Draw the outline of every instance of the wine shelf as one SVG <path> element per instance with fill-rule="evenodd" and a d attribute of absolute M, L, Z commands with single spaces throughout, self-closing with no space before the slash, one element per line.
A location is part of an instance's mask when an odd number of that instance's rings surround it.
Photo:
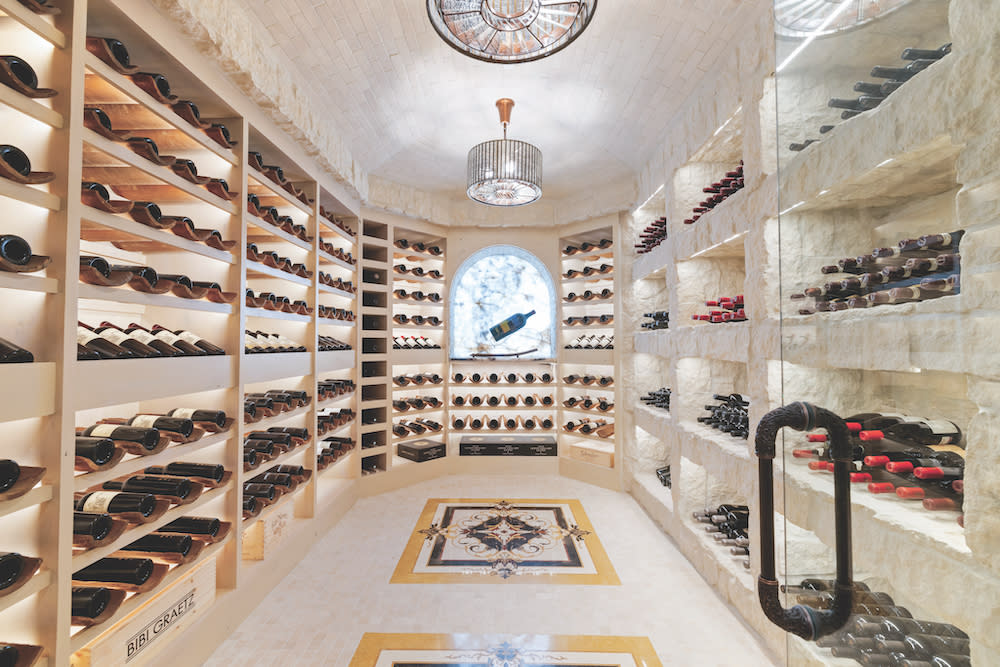
<path fill-rule="evenodd" d="M 276 268 L 270 267 L 262 263 L 246 260 L 248 279 L 259 278 L 276 278 L 288 281 L 303 286 L 312 286 L 312 280 L 308 278 L 302 277 Z"/>
<path fill-rule="evenodd" d="M 84 128 L 83 133 L 85 143 L 126 167 L 113 167 L 126 172 L 133 168 L 145 176 L 132 173 L 118 177 L 119 182 L 123 177 L 136 184 L 149 186 L 151 178 L 154 183 L 160 181 L 174 188 L 194 200 L 210 204 L 227 213 L 234 215 L 238 214 L 237 204 L 223 199 L 203 188 L 182 178 L 165 166 L 160 166 L 141 157 L 124 146 L 103 137 L 91 130 Z M 88 170 L 94 168 L 84 162 L 84 177 L 89 179 Z M 106 179 L 96 177 L 94 180 L 101 181 Z M 98 169 L 103 168 L 102 164 Z"/>
<path fill-rule="evenodd" d="M 341 351 L 325 351 L 317 353 L 317 365 L 318 373 L 327 373 L 342 370 L 350 369 L 355 367 L 355 352 L 352 350 L 343 350 Z"/>
<path fill-rule="evenodd" d="M 239 529 L 244 533 L 256 524 L 267 519 L 271 515 L 277 513 L 278 508 L 282 508 L 290 502 L 294 498 L 301 496 L 307 484 L 312 483 L 311 479 L 309 483 L 301 484 L 292 491 L 284 494 L 271 504 L 263 508 L 257 516 L 249 517 L 241 522 Z M 301 453 L 299 448 L 283 455 L 274 461 L 269 463 L 269 465 L 280 465 L 279 461 L 287 461 L 295 453 Z"/>
<path fill-rule="evenodd" d="M 276 240 L 281 240 L 296 246 L 307 251 L 312 249 L 311 245 L 299 238 L 271 224 L 260 218 L 247 213 L 243 217 L 246 222 L 250 225 L 247 229 L 248 241 L 260 243 L 272 242 Z"/>
<path fill-rule="evenodd" d="M 659 337 L 663 344 L 660 348 L 666 347 L 668 351 L 661 355 L 673 358 L 694 357 L 733 362 L 745 362 L 750 347 L 751 327 L 748 320 L 744 322 L 721 324 L 704 324 L 691 326 L 678 326 L 670 331 L 670 335 Z"/>
<path fill-rule="evenodd" d="M 668 263 L 672 261 L 674 254 L 673 239 L 668 237 L 650 252 L 637 256 L 632 262 L 631 280 L 635 282 L 651 278 L 663 274 Z"/>
<path fill-rule="evenodd" d="M 560 436 L 564 437 L 568 441 L 577 439 L 593 443 L 597 443 L 609 446 L 609 452 L 614 446 L 614 437 L 606 438 L 591 434 L 585 434 L 577 431 L 571 432 L 565 430 L 561 424 L 557 424 L 557 429 L 552 430 L 558 430 Z M 609 424 L 613 419 L 613 415 L 610 412 L 608 418 Z"/>
<path fill-rule="evenodd" d="M 355 270 L 355 266 L 343 260 L 333 256 L 323 250 L 319 250 L 318 252 L 320 259 L 320 263 L 326 265 L 334 265 L 353 272 Z"/>
<path fill-rule="evenodd" d="M 251 308 L 247 307 L 244 311 L 247 317 L 270 319 L 292 322 L 309 323 L 313 321 L 313 315 L 304 315 L 293 313 L 287 313 L 279 311 L 268 310 L 261 308 Z"/>
<path fill-rule="evenodd" d="M 612 366 L 615 362 L 614 350 L 598 349 L 594 349 L 590 350 L 586 349 L 564 349 L 562 353 L 563 362 L 570 364 Z"/>
<path fill-rule="evenodd" d="M 352 244 L 356 243 L 356 238 L 343 230 L 339 227 L 320 215 L 317 219 L 325 229 L 321 232 L 329 231 Z"/>
<path fill-rule="evenodd" d="M 34 13 L 16 0 L 0 0 L 0 13 L 17 21 L 36 34 L 57 47 L 62 48 L 66 46 L 66 36 L 43 16 Z"/>
<path fill-rule="evenodd" d="M 0 178 L 0 197 L 7 197 L 24 203 L 58 212 L 62 207 L 62 199 L 58 196 L 35 186 L 20 184 L 5 178 Z"/>
<path fill-rule="evenodd" d="M 308 414 L 313 408 L 312 404 L 308 404 L 285 412 L 281 412 L 271 417 L 266 417 L 255 423 L 246 424 L 246 432 L 267 430 L 267 427 L 276 426 L 280 423 L 292 418 Z"/>
<path fill-rule="evenodd" d="M 181 250 L 232 264 L 237 261 L 232 252 L 215 249 L 203 243 L 188 240 L 165 231 L 152 228 L 122 217 L 83 205 L 81 224 L 84 238 L 90 240 L 117 241 L 131 241 L 138 240 L 151 242 L 148 250 L 152 252 L 168 250 Z M 107 232 L 113 229 L 117 234 Z"/>
<path fill-rule="evenodd" d="M 54 294 L 59 291 L 59 283 L 57 279 L 23 273 L 15 273 L 0 271 L 0 289 L 12 289 L 44 293 Z"/>
<path fill-rule="evenodd" d="M 345 475 L 349 475 L 356 467 L 360 465 L 357 461 L 357 445 L 355 448 L 343 455 L 334 462 L 321 470 L 317 470 L 315 474 L 327 479 L 332 478 L 341 478 Z"/>
<path fill-rule="evenodd" d="M 407 282 L 421 284 L 430 284 L 438 286 L 443 289 L 445 285 L 445 281 L 442 279 L 436 279 L 423 276 L 417 276 L 409 274 L 401 274 L 393 272 L 392 275 L 393 280 L 397 282 Z"/>
<path fill-rule="evenodd" d="M 231 438 L 236 437 L 235 426 L 228 431 L 215 434 L 210 434 L 198 440 L 188 443 L 173 443 L 160 452 L 147 456 L 137 456 L 125 459 L 108 469 L 92 472 L 76 474 L 73 479 L 73 487 L 75 491 L 83 491 L 121 477 L 140 472 L 147 467 L 162 465 L 174 461 L 182 461 L 191 454 L 225 442 Z"/>
<path fill-rule="evenodd" d="M 41 485 L 34 488 L 19 498 L 4 501 L 0 501 L 0 518 L 24 509 L 42 504 L 52 499 L 54 495 L 52 485 Z"/>
<path fill-rule="evenodd" d="M 356 295 L 346 291 L 342 290 L 321 283 L 317 285 L 319 290 L 322 293 L 328 294 L 344 298 L 350 300 L 355 300 Z"/>
<path fill-rule="evenodd" d="M 61 129 L 64 124 L 64 119 L 60 113 L 6 86 L 0 86 L 0 103 L 5 105 L 50 126 L 55 129 Z"/>
<path fill-rule="evenodd" d="M 352 400 L 355 398 L 356 392 L 352 392 L 324 400 L 317 401 L 316 405 L 317 409 L 323 409 L 334 406 L 336 404 L 343 401 Z"/>
<path fill-rule="evenodd" d="M 595 274 L 590 276 L 586 276 L 570 278 L 562 278 L 562 285 L 573 285 L 585 283 L 594 283 L 613 282 L 615 279 L 614 273 L 608 274 Z"/>
<path fill-rule="evenodd" d="M 0 597 L 0 613 L 36 594 L 44 590 L 51 584 L 53 579 L 51 571 L 47 569 L 43 562 L 42 567 L 30 580 L 17 590 L 7 595 Z"/>
<path fill-rule="evenodd" d="M 146 400 L 191 394 L 234 386 L 237 358 L 230 355 L 214 355 L 214 356 L 111 360 L 80 361 L 72 364 L 69 373 L 75 393 L 74 408 L 79 410 L 130 403 L 136 400 L 136 379 L 145 378 L 142 395 Z M 93 382 L 92 378 L 101 378 L 100 382 Z"/>
<path fill-rule="evenodd" d="M 766 187 L 754 190 L 741 189 L 711 210 L 703 214 L 693 225 L 682 225 L 672 239 L 673 249 L 676 256 L 691 259 L 702 257 L 706 258 L 739 257 L 744 255 L 743 240 L 747 232 L 748 220 L 744 213 L 748 209 L 759 210 L 761 203 L 746 201 L 752 197 L 775 193 L 777 189 L 773 186 L 769 191 Z"/>
<path fill-rule="evenodd" d="M 667 432 L 673 428 L 673 422 L 671 414 L 667 411 L 659 408 L 653 408 L 642 404 L 635 406 L 635 419 L 636 425 L 649 433 L 662 439 L 667 436 Z"/>
<path fill-rule="evenodd" d="M 47 362 L 34 362 L 21 364 L 3 364 L 0 368 L 0 381 L 5 386 L 17 389 L 5 393 L 4 399 L 0 404 L 0 422 L 50 415 L 55 411 L 56 373 L 56 364 Z"/>
<path fill-rule="evenodd" d="M 136 291 L 126 286 L 118 287 L 108 287 L 82 283 L 78 287 L 78 294 L 81 299 L 88 299 L 136 304 L 145 306 L 175 308 L 193 311 L 229 314 L 233 313 L 233 304 L 211 302 L 205 299 L 186 299 L 166 294 L 152 294 Z"/>
<path fill-rule="evenodd" d="M 206 546 L 196 559 L 190 562 L 171 567 L 156 589 L 145 593 L 132 595 L 126 599 L 115 613 L 108 620 L 101 624 L 79 629 L 71 638 L 71 650 L 74 654 L 88 645 L 110 629 L 133 614 L 137 610 L 171 588 L 174 584 L 199 566 L 216 557 L 233 537 L 231 533 L 220 541 Z"/>
<path fill-rule="evenodd" d="M 164 128 L 181 133 L 189 140 L 197 143 L 199 149 L 208 151 L 232 165 L 239 164 L 237 155 L 231 150 L 222 147 L 203 132 L 184 121 L 169 106 L 159 102 L 124 75 L 119 74 L 91 53 L 85 53 L 84 63 L 91 76 L 99 77 L 105 83 L 99 86 L 99 90 L 93 90 L 97 81 L 91 81 L 88 87 L 88 104 L 91 92 L 99 95 L 99 99 L 92 101 L 95 107 L 103 104 L 130 105 L 150 117 L 155 117 L 155 122 L 147 120 L 145 129 L 160 129 Z"/>
<path fill-rule="evenodd" d="M 248 384 L 274 381 L 282 378 L 295 377 L 310 375 L 312 371 L 311 356 L 310 352 L 291 352 L 287 353 L 269 353 L 245 355 L 243 381 Z"/>
<path fill-rule="evenodd" d="M 312 216 L 314 212 L 313 208 L 305 204 L 281 188 L 262 173 L 252 168 L 248 169 L 249 187 L 250 192 L 258 195 L 264 204 L 263 198 L 277 198 L 281 202 L 270 204 L 280 208 L 290 206 L 307 215 Z"/>
<path fill-rule="evenodd" d="M 149 523 L 132 526 L 117 539 L 110 544 L 79 552 L 73 555 L 71 566 L 75 572 L 103 558 L 111 556 L 129 544 L 169 523 L 174 520 L 186 515 L 196 515 L 195 510 L 205 504 L 234 489 L 233 481 L 229 481 L 225 485 L 212 489 L 206 489 L 200 497 L 188 504 L 171 507 L 163 516 Z"/>

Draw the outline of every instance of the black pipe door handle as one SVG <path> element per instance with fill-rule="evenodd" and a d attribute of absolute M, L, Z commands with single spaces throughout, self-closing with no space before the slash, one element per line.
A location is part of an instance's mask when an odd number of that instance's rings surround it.
<path fill-rule="evenodd" d="M 768 619 L 786 631 L 808 640 L 814 640 L 837 631 L 845 625 L 851 613 L 853 598 L 850 478 L 852 455 L 846 423 L 834 413 L 801 401 L 771 411 L 760 420 L 755 437 L 755 449 L 759 462 L 759 482 L 761 557 L 761 572 L 758 578 L 758 594 L 761 606 Z M 834 467 L 836 558 L 837 574 L 832 607 L 822 610 L 799 604 L 787 610 L 782 606 L 779 597 L 779 586 L 775 572 L 773 469 L 777 434 L 783 426 L 803 431 L 821 428 L 827 430 Z"/>

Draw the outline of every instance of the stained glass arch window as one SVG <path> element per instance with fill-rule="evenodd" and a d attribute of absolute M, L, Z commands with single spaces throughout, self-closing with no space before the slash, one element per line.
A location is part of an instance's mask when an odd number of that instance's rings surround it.
<path fill-rule="evenodd" d="M 479 250 L 464 261 L 453 278 L 449 301 L 449 323 L 450 355 L 452 359 L 470 359 L 477 355 L 511 355 L 521 353 L 520 358 L 535 359 L 555 359 L 556 320 L 555 288 L 551 274 L 542 262 L 530 252 L 511 245 L 496 245 Z M 513 315 L 535 311 L 520 329 L 498 341 L 490 333 L 490 328 Z"/>

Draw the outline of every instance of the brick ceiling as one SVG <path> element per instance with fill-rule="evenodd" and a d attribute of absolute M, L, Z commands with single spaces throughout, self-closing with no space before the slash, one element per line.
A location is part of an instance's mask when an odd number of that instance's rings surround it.
<path fill-rule="evenodd" d="M 509 137 L 532 142 L 543 150 L 545 198 L 560 199 L 605 184 L 631 180 L 659 146 L 669 120 L 699 80 L 733 44 L 739 26 L 732 21 L 718 21 L 739 6 L 739 0 L 600 0 L 593 22 L 584 34 L 565 50 L 532 64 L 506 65 L 485 64 L 457 53 L 440 39 L 427 18 L 424 0 L 247 0 L 247 4 L 283 53 L 315 85 L 314 95 L 332 114 L 356 160 L 370 173 L 398 183 L 457 198 L 464 197 L 466 154 L 475 143 L 501 136 L 495 101 L 502 96 L 516 99 Z"/>

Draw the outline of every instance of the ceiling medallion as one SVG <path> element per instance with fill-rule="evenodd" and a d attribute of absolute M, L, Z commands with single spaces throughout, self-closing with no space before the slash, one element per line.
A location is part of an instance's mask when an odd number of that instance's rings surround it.
<path fill-rule="evenodd" d="M 474 146 L 468 154 L 467 171 L 468 181 L 467 194 L 472 200 L 492 206 L 520 206 L 536 202 L 542 195 L 542 153 L 537 147 L 525 142 L 507 139 L 507 132 L 514 101 L 504 97 L 496 102 L 503 128 L 504 139 L 487 141 Z"/>
<path fill-rule="evenodd" d="M 471 57 L 489 62 L 504 63 L 528 62 L 549 56 L 567 46 L 586 29 L 596 9 L 598 0 L 427 0 L 427 11 L 431 22 L 438 33 L 450 46 Z"/>

